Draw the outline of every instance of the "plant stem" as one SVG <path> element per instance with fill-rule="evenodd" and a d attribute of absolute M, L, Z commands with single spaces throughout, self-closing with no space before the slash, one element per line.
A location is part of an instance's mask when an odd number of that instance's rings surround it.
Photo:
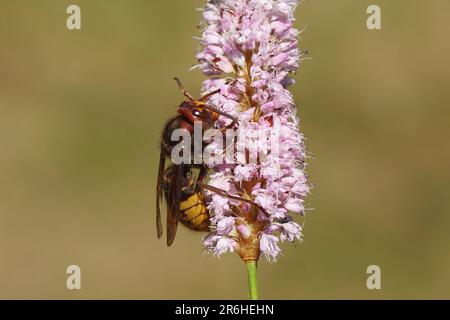
<path fill-rule="evenodd" d="M 249 296 L 250 300 L 258 300 L 258 296 L 257 277 L 257 265 L 256 261 L 246 261 L 248 277 L 249 291 Z"/>

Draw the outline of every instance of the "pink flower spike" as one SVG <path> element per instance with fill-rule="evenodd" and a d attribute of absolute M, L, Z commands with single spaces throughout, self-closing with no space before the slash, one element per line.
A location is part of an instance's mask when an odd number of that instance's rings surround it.
<path fill-rule="evenodd" d="M 299 48 L 299 31 L 294 27 L 295 19 L 294 14 L 298 0 L 215 0 L 208 2 L 204 9 L 201 48 L 197 55 L 198 67 L 206 75 L 215 76 L 203 82 L 203 92 L 218 91 L 204 102 L 237 119 L 235 124 L 229 117 L 221 116 L 214 120 L 214 127 L 224 132 L 229 129 L 237 129 L 233 143 L 225 146 L 221 138 L 205 140 L 206 150 L 215 156 L 227 153 L 227 158 L 234 161 L 223 164 L 208 164 L 212 172 L 207 183 L 233 196 L 233 199 L 211 192 L 207 192 L 207 203 L 211 216 L 210 232 L 204 239 L 204 246 L 216 255 L 232 252 L 237 252 L 244 261 L 256 261 L 262 256 L 273 262 L 282 254 L 278 243 L 302 240 L 302 227 L 291 218 L 305 212 L 305 197 L 310 193 L 305 170 L 306 151 L 305 140 L 300 131 L 300 122 L 293 96 L 287 87 L 295 83 L 291 76 L 298 69 L 302 52 Z"/>

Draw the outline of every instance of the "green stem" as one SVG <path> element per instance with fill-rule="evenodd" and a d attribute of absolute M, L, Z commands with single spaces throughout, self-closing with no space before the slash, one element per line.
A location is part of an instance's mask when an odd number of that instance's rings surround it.
<path fill-rule="evenodd" d="M 257 277 L 257 265 L 256 261 L 246 261 L 248 277 L 249 290 L 249 294 L 250 300 L 258 300 L 258 296 Z"/>

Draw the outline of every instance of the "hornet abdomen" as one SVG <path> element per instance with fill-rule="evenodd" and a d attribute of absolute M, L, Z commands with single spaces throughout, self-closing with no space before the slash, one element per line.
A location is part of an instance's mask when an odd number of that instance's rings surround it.
<path fill-rule="evenodd" d="M 208 210 L 205 205 L 204 196 L 202 192 L 196 192 L 196 193 L 189 195 L 184 194 L 183 197 L 185 200 L 181 201 L 180 206 L 180 210 L 181 214 L 180 221 L 184 225 L 190 229 L 198 231 L 209 231 L 209 218 L 210 218 Z"/>

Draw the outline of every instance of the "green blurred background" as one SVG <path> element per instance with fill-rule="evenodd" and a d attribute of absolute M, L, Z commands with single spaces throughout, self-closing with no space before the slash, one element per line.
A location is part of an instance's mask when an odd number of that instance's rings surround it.
<path fill-rule="evenodd" d="M 186 299 L 247 298 L 246 269 L 236 256 L 230 255 L 219 260 L 201 252 L 200 235 L 181 229 L 172 249 L 156 239 L 154 223 L 154 201 L 159 135 L 163 124 L 174 112 L 182 97 L 171 77 L 178 75 L 193 93 L 197 94 L 204 76 L 198 71 L 189 72 L 198 44 L 195 40 L 200 14 L 194 9 L 203 6 L 204 0 L 100 0 L 92 1 L 38 0 L 0 0 L 0 298 L 83 299 Z M 298 8 L 298 28 L 308 27 L 302 38 L 302 47 L 309 49 L 312 60 L 303 62 L 294 90 L 310 152 L 314 155 L 309 167 L 311 180 L 316 186 L 308 201 L 309 212 L 305 229 L 305 241 L 299 246 L 284 245 L 284 256 L 276 263 L 262 262 L 258 271 L 262 298 L 286 299 L 333 298 L 450 298 L 450 180 L 448 140 L 450 113 L 450 2 L 446 0 L 419 1 L 401 0 L 309 0 Z M 366 27 L 366 7 L 376 3 L 382 7 L 383 31 L 369 31 Z M 82 31 L 66 30 L 66 6 L 74 3 L 81 5 Z M 66 267 L 73 263 L 82 268 L 82 291 L 66 290 Z M 382 272 L 382 291 L 369 291 L 366 286 L 366 267 L 373 264 L 380 265 Z"/>

